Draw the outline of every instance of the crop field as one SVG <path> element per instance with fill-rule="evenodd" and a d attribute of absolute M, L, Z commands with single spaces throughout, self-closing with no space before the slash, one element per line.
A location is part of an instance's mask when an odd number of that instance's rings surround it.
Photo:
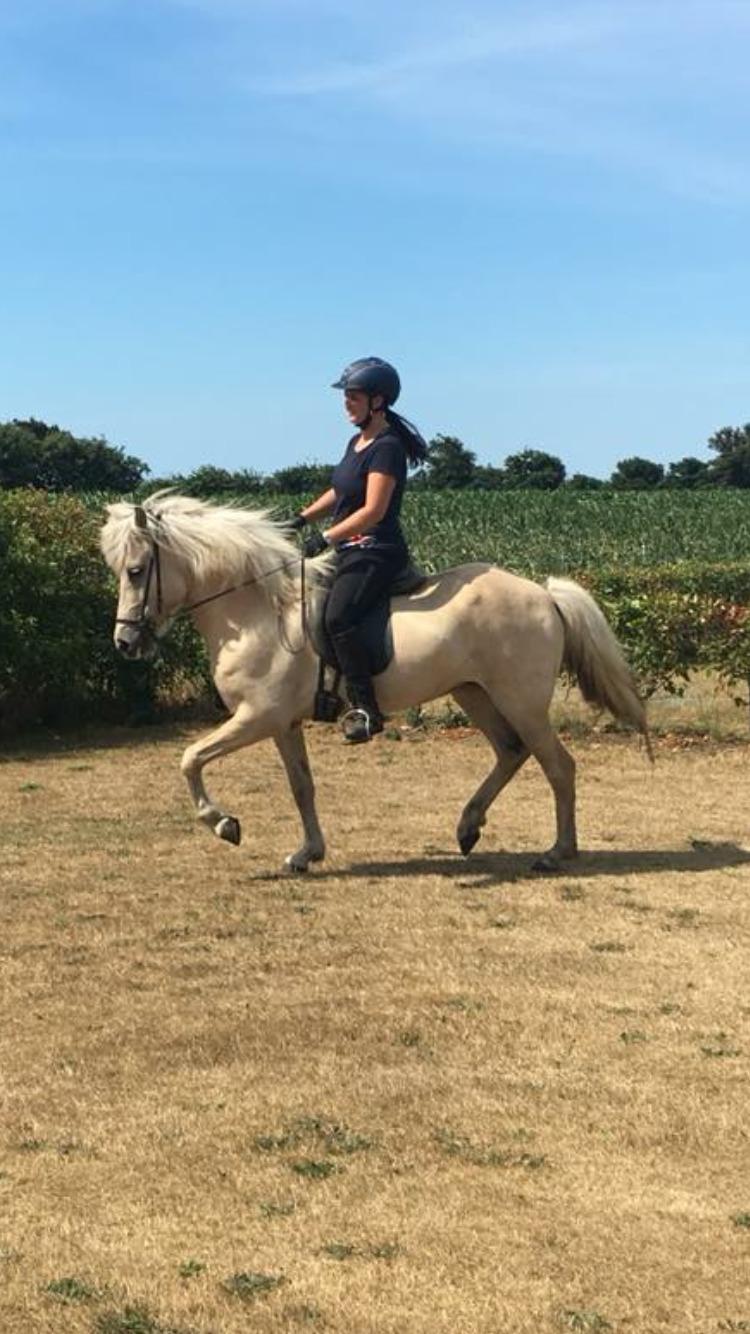
<path fill-rule="evenodd" d="M 223 846 L 193 822 L 177 761 L 195 729 L 166 727 L 17 742 L 0 761 L 3 1025 L 0 1031 L 0 1328 L 4 1334 L 559 1334 L 706 1334 L 750 1330 L 750 1178 L 748 1146 L 750 851 L 748 744 L 660 742 L 653 772 L 636 741 L 599 733 L 567 742 L 578 760 L 581 858 L 556 877 L 533 875 L 530 862 L 552 840 L 552 798 L 537 768 L 528 764 L 495 806 L 475 855 L 460 859 L 452 834 L 461 807 L 490 766 L 486 743 L 469 729 L 395 731 L 351 752 L 331 727 L 307 727 L 329 859 L 306 878 L 286 878 L 277 868 L 297 839 L 296 819 L 274 750 L 261 745 L 210 770 L 210 784 L 244 824 L 242 847 Z"/>
<path fill-rule="evenodd" d="M 684 491 L 532 491 L 483 492 L 464 490 L 447 492 L 411 489 L 404 496 L 404 525 L 416 557 L 431 570 L 469 560 L 489 560 L 518 571 L 538 576 L 592 569 L 667 565 L 683 561 L 713 563 L 750 561 L 750 491 L 723 489 Z M 237 501 L 249 507 L 268 507 L 283 517 L 295 513 L 311 496 L 249 495 Z M 97 492 L 85 497 L 89 508 L 101 513 L 107 498 Z"/>
<path fill-rule="evenodd" d="M 707 492 L 575 492 L 406 493 L 405 522 L 415 554 L 432 568 L 472 559 L 487 559 L 520 572 L 538 576 L 594 569 L 667 565 L 683 561 L 712 563 L 750 561 L 750 492 L 718 491 Z"/>

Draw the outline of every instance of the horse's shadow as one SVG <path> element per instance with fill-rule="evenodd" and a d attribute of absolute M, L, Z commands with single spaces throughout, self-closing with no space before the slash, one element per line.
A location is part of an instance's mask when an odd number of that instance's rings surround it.
<path fill-rule="evenodd" d="M 623 849 L 583 852 L 574 861 L 566 862 L 555 872 L 535 870 L 529 853 L 493 852 L 475 853 L 466 859 L 445 849 L 436 849 L 435 854 L 396 860 L 375 859 L 353 863 L 340 869 L 316 869 L 313 874 L 314 880 L 335 881 L 343 879 L 410 878 L 417 876 L 432 876 L 456 881 L 467 880 L 473 889 L 533 879 L 576 879 L 592 877 L 666 873 L 697 874 L 750 865 L 750 849 L 731 842 L 696 840 L 684 849 L 635 850 Z"/>

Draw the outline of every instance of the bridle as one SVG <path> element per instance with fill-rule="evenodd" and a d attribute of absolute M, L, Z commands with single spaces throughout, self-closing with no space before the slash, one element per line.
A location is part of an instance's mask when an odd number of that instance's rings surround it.
<path fill-rule="evenodd" d="M 158 545 L 152 538 L 151 545 L 151 552 L 148 564 L 142 600 L 136 616 L 132 617 L 119 617 L 115 618 L 115 624 L 133 625 L 141 629 L 146 629 L 153 633 L 148 614 L 148 602 L 152 580 L 155 574 L 157 605 L 157 615 L 161 616 L 163 604 L 162 595 L 162 582 L 160 550 Z"/>

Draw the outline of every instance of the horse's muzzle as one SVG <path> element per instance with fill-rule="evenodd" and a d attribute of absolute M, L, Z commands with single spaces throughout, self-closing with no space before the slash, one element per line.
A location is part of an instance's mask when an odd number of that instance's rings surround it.
<path fill-rule="evenodd" d="M 125 658 L 129 660 L 152 659 L 156 654 L 158 646 L 154 634 L 148 626 L 141 627 L 121 626 L 116 629 L 114 639 L 116 649 Z"/>

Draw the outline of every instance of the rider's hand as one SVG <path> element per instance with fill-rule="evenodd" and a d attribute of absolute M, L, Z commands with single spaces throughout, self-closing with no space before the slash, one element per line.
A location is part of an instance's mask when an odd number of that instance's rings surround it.
<path fill-rule="evenodd" d="M 288 521 L 288 526 L 292 531 L 299 532 L 305 527 L 308 521 L 301 513 L 299 513 Z"/>
<path fill-rule="evenodd" d="M 303 540 L 302 547 L 303 553 L 306 558 L 311 559 L 319 555 L 324 551 L 328 550 L 329 545 L 320 531 L 316 530 Z"/>

